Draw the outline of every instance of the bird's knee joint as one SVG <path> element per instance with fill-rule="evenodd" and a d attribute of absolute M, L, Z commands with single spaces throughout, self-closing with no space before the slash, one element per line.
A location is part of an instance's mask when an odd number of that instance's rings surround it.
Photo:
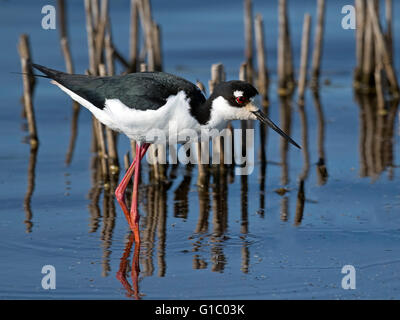
<path fill-rule="evenodd" d="M 115 192 L 115 196 L 118 202 L 123 202 L 124 200 L 124 193 L 120 191 L 117 189 Z"/>

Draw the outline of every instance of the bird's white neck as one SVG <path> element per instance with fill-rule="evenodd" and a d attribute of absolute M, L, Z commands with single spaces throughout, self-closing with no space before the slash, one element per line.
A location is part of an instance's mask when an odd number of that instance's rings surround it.
<path fill-rule="evenodd" d="M 244 107 L 240 108 L 236 107 L 232 107 L 224 97 L 220 96 L 212 101 L 211 107 L 210 120 L 202 127 L 211 128 L 216 128 L 221 129 L 225 127 L 227 122 L 233 120 L 256 120 L 255 116 L 251 113 L 253 106 L 252 104 L 250 108 Z"/>

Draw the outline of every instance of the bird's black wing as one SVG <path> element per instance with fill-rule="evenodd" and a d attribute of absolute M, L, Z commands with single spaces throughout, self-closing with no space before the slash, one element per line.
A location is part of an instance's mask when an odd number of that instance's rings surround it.
<path fill-rule="evenodd" d="M 118 99 L 128 107 L 140 110 L 156 110 L 165 104 L 168 97 L 172 95 L 176 95 L 179 91 L 184 91 L 189 99 L 191 106 L 195 108 L 204 103 L 205 98 L 201 91 L 192 83 L 184 79 L 171 74 L 160 72 L 152 72 L 134 73 L 121 76 L 101 77 L 70 74 L 47 68 L 41 65 L 33 64 L 34 67 L 42 72 L 49 78 L 54 80 L 81 97 L 90 102 L 98 108 L 103 109 L 106 99 Z"/>

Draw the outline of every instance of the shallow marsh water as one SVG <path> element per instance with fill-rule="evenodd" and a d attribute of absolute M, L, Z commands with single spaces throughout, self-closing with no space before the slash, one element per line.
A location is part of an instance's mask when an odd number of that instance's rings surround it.
<path fill-rule="evenodd" d="M 277 10 L 275 1 L 254 1 L 254 11 L 264 15 L 268 64 L 272 75 L 270 117 L 278 123 L 287 119 L 283 110 L 291 110 L 291 136 L 302 144 L 303 118 L 307 120 L 310 168 L 305 172 L 303 153 L 290 147 L 287 153 L 287 161 L 283 161 L 279 136 L 269 130 L 267 145 L 267 165 L 264 169 L 257 160 L 252 175 L 219 178 L 217 174 L 211 175 L 208 189 L 197 187 L 197 168 L 180 165 L 168 184 L 148 184 L 149 166 L 144 166 L 140 208 L 143 242 L 140 254 L 139 292 L 142 299 L 320 299 L 398 299 L 400 295 L 400 247 L 399 129 L 398 109 L 392 108 L 382 123 L 370 121 L 376 106 L 373 101 L 355 99 L 352 87 L 352 74 L 354 66 L 354 31 L 341 29 L 341 8 L 347 1 L 327 1 L 327 20 L 323 62 L 322 85 L 318 99 L 308 91 L 303 115 L 295 102 L 280 101 L 276 94 L 276 60 Z M 37 80 L 34 99 L 40 144 L 37 154 L 31 154 L 26 143 L 26 125 L 21 115 L 22 82 L 20 76 L 9 73 L 21 70 L 16 49 L 19 34 L 29 32 L 34 61 L 57 69 L 64 69 L 57 31 L 44 31 L 40 25 L 42 7 L 47 1 L 0 1 L 0 34 L 6 45 L 2 48 L 0 61 L 2 97 L 0 112 L 0 234 L 0 298 L 25 299 L 121 299 L 130 294 L 116 277 L 129 239 L 129 228 L 117 203 L 103 192 L 92 169 L 94 156 L 90 151 L 91 133 L 91 115 L 83 107 L 79 115 L 78 135 L 71 163 L 67 167 L 65 160 L 71 132 L 72 104 L 69 98 L 45 80 Z M 221 62 L 226 66 L 228 79 L 236 78 L 243 59 L 242 1 L 213 2 L 152 1 L 154 18 L 162 25 L 165 70 L 195 81 L 208 82 L 211 63 Z M 76 71 L 83 74 L 88 64 L 83 4 L 77 1 L 71 3 L 68 14 L 72 53 Z M 110 11 L 116 47 L 127 54 L 129 25 L 128 1 L 111 1 Z M 315 22 L 314 1 L 290 1 L 290 16 L 295 62 L 298 66 L 303 12 L 310 11 Z M 57 288 L 48 292 L 41 287 L 42 267 L 49 264 L 57 269 Z M 342 290 L 343 265 L 353 265 L 357 273 L 356 290 Z M 321 180 L 317 164 L 323 154 L 328 177 Z M 120 160 L 130 147 L 126 138 L 119 136 Z M 304 173 L 304 208 L 299 207 L 301 196 L 299 180 Z M 377 130 L 383 122 L 386 131 L 382 144 Z M 255 159 L 258 160 L 259 132 L 256 124 Z M 128 260 L 128 281 L 131 282 L 132 254 Z M 395 15 L 395 35 L 400 34 L 400 21 Z M 395 42 L 395 59 L 399 61 L 400 43 Z M 400 11 L 400 3 L 395 1 L 395 12 Z"/>

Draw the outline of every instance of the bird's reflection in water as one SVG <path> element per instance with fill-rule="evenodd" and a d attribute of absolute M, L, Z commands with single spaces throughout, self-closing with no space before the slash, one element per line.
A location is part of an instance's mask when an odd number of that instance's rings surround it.
<path fill-rule="evenodd" d="M 142 239 L 141 248 L 133 247 L 133 237 L 130 233 L 123 253 L 117 276 L 129 296 L 137 299 L 141 297 L 139 293 L 139 271 L 142 276 L 165 276 L 167 268 L 165 256 L 166 250 L 167 213 L 168 193 L 173 197 L 173 214 L 175 218 L 188 219 L 190 208 L 189 193 L 194 183 L 193 178 L 198 172 L 197 167 L 192 165 L 167 165 L 162 179 L 158 178 L 153 165 L 148 165 L 148 179 L 142 174 L 140 191 L 141 225 Z M 189 238 L 192 242 L 192 269 L 209 269 L 214 272 L 224 272 L 228 261 L 224 250 L 226 246 L 225 242 L 230 238 L 228 232 L 228 185 L 235 181 L 229 177 L 234 166 L 224 165 L 203 165 L 201 179 L 197 179 L 197 194 L 199 213 L 194 232 Z M 92 160 L 92 187 L 89 193 L 90 203 L 90 232 L 96 232 L 103 220 L 101 232 L 103 255 L 103 275 L 107 276 L 110 271 L 110 249 L 115 221 L 115 204 L 113 200 L 113 184 L 105 191 L 100 159 L 95 155 Z M 307 114 L 305 106 L 298 106 L 302 137 L 303 168 L 300 173 L 294 216 L 294 225 L 299 225 L 302 221 L 306 198 L 305 185 L 309 174 L 310 160 L 308 140 Z M 249 273 L 250 267 L 249 214 L 249 177 L 243 174 L 240 178 L 240 219 L 241 261 L 240 270 L 244 273 Z M 319 96 L 315 94 L 314 102 L 318 119 L 318 166 L 325 162 L 324 139 L 324 118 Z M 258 217 L 264 217 L 267 159 L 260 155 L 259 187 L 259 202 Z M 283 138 L 280 145 L 281 165 L 281 181 L 283 188 L 289 184 L 289 144 Z M 292 119 L 291 97 L 281 97 L 281 126 L 289 135 Z M 289 221 L 290 215 L 289 201 L 291 194 L 286 192 L 282 195 L 280 216 L 282 221 Z M 131 184 L 127 191 L 127 201 L 130 201 Z M 327 174 L 322 174 L 322 170 L 318 168 L 322 178 L 326 182 Z M 210 257 L 204 255 L 205 249 L 209 249 Z M 129 259 L 131 250 L 134 254 L 130 263 Z M 102 210 L 98 204 L 103 199 Z"/>
<path fill-rule="evenodd" d="M 130 254 L 134 240 L 134 236 L 133 233 L 130 233 L 122 256 L 120 260 L 119 270 L 116 275 L 117 279 L 121 282 L 126 291 L 126 296 L 131 298 L 140 299 L 141 295 L 139 291 L 139 278 L 140 268 L 139 263 L 140 247 L 135 245 L 133 251 L 132 263 L 130 267 L 129 260 Z M 131 271 L 131 283 L 129 282 L 128 277 L 129 267 Z"/>

